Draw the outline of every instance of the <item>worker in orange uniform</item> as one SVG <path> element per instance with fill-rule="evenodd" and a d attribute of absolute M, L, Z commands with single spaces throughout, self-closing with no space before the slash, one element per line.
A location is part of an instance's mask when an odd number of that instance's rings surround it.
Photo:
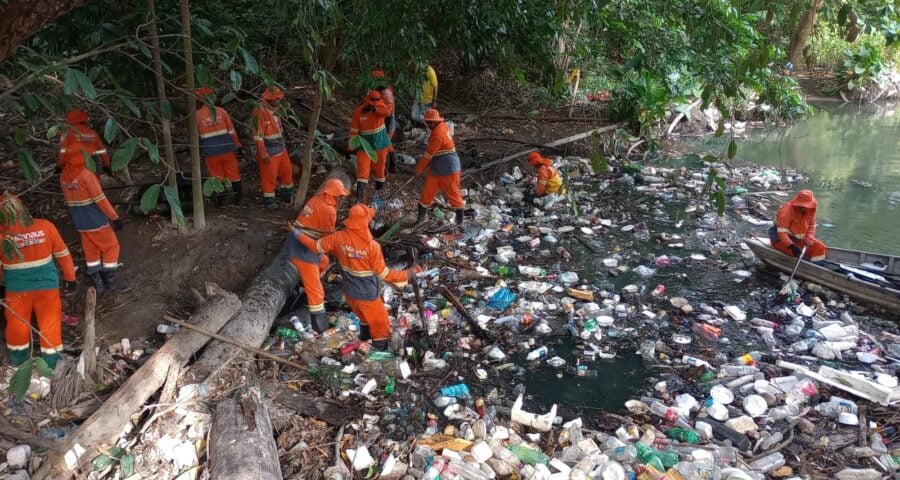
<path fill-rule="evenodd" d="M 535 151 L 528 154 L 528 162 L 532 167 L 536 169 L 536 175 L 537 179 L 535 189 L 535 196 L 541 196 L 559 193 L 562 189 L 562 180 L 556 168 L 552 166 L 551 160 L 543 156 L 539 153 Z"/>
<path fill-rule="evenodd" d="M 343 289 L 346 300 L 352 310 L 361 321 L 360 337 L 363 341 L 371 338 L 373 349 L 385 351 L 392 330 L 386 307 L 381 297 L 381 281 L 390 282 L 400 289 L 406 286 L 410 272 L 402 270 L 391 270 L 385 264 L 381 247 L 374 239 L 369 229 L 369 224 L 375 213 L 374 209 L 363 204 L 356 204 L 350 210 L 347 218 L 343 223 L 346 228 L 316 240 L 300 232 L 296 238 L 309 250 L 334 256 L 342 268 Z"/>
<path fill-rule="evenodd" d="M 86 152 L 89 157 L 99 157 L 102 169 L 107 175 L 112 175 L 110 157 L 106 147 L 97 132 L 87 125 L 89 118 L 87 113 L 79 108 L 67 112 L 66 119 L 66 128 L 60 138 L 60 154 L 57 164 L 58 171 L 62 170 L 66 153 L 74 150 Z"/>
<path fill-rule="evenodd" d="M 383 102 L 389 107 L 390 113 L 385 119 L 385 124 L 388 136 L 392 144 L 388 147 L 387 168 L 388 173 L 397 173 L 396 155 L 393 143 L 393 138 L 397 128 L 397 122 L 395 114 L 395 96 L 394 91 L 385 78 L 385 73 L 381 70 L 373 70 L 371 75 L 376 81 L 376 85 L 375 90 L 381 93 Z"/>
<path fill-rule="evenodd" d="M 293 195 L 293 175 L 291 163 L 284 140 L 281 119 L 275 112 L 284 96 L 280 88 L 274 86 L 266 88 L 262 96 L 263 102 L 254 108 L 251 114 L 254 127 L 254 141 L 256 145 L 256 159 L 259 166 L 264 202 L 269 209 L 278 208 L 276 196 L 276 180 L 280 181 L 280 194 L 284 202 L 290 203 Z"/>
<path fill-rule="evenodd" d="M 32 334 L 31 328 L 32 316 L 36 317 L 39 331 L 39 341 L 43 358 L 51 368 L 55 367 L 63 347 L 61 332 L 62 308 L 58 265 L 64 281 L 72 282 L 76 280 L 73 260 L 63 240 L 54 225 L 46 219 L 32 219 L 19 199 L 14 195 L 7 193 L 0 200 L 0 207 L 6 215 L 15 215 L 14 225 L 0 227 L 0 235 L 14 243 L 18 251 L 8 255 L 5 248 L 0 256 L 5 287 L 5 299 L 6 339 L 12 366 L 18 366 L 30 358 Z"/>
<path fill-rule="evenodd" d="M 222 182 L 228 181 L 234 194 L 234 204 L 240 204 L 242 197 L 242 187 L 236 152 L 241 151 L 241 144 L 230 117 L 226 110 L 220 107 L 210 108 L 214 101 L 212 87 L 202 87 L 195 90 L 195 94 L 201 102 L 201 106 L 197 112 L 197 118 L 200 154 L 204 159 L 210 175 Z"/>
<path fill-rule="evenodd" d="M 816 201 L 811 190 L 800 190 L 794 198 L 779 208 L 774 226 L 770 228 L 769 235 L 772 247 L 786 254 L 798 257 L 802 254 L 804 258 L 814 262 L 824 260 L 826 253 L 826 245 L 821 241 L 815 238 L 817 201 Z"/>
<path fill-rule="evenodd" d="M 382 190 L 386 179 L 386 167 L 388 151 L 391 144 L 385 125 L 385 120 L 390 113 L 390 109 L 378 91 L 372 90 L 367 94 L 362 103 L 354 110 L 351 122 L 350 133 L 350 141 L 355 137 L 360 136 L 368 142 L 376 152 L 376 158 L 370 158 L 363 148 L 355 148 L 357 160 L 356 170 L 357 182 L 356 186 L 357 202 L 363 202 L 365 191 L 371 172 L 374 168 L 375 190 Z"/>
<path fill-rule="evenodd" d="M 324 234 L 334 233 L 337 219 L 337 205 L 341 198 L 350 194 L 339 179 L 333 178 L 327 181 L 318 194 L 309 199 L 291 227 L 293 233 L 287 241 L 289 258 L 292 264 L 296 267 L 307 297 L 308 308 L 311 315 L 311 324 L 316 331 L 321 332 L 329 328 L 324 305 L 325 293 L 320 278 L 329 265 L 328 257 L 306 247 L 296 240 L 296 236 L 301 232 L 314 239 L 318 239 Z"/>
<path fill-rule="evenodd" d="M 436 109 L 428 109 L 423 118 L 427 127 L 431 133 L 426 151 L 416 164 L 416 176 L 426 173 L 422 194 L 419 201 L 416 223 L 423 221 L 438 192 L 443 192 L 444 196 L 456 213 L 456 223 L 462 226 L 464 203 L 460 188 L 461 165 L 449 127 Z"/>
<path fill-rule="evenodd" d="M 122 222 L 117 213 L 105 195 L 96 176 L 85 167 L 83 154 L 78 151 L 69 151 L 66 155 L 66 166 L 60 176 L 61 189 L 76 229 L 80 234 L 84 251 L 88 274 L 98 291 L 124 291 L 116 284 L 115 275 L 118 266 L 120 248 L 115 231 L 122 229 Z"/>

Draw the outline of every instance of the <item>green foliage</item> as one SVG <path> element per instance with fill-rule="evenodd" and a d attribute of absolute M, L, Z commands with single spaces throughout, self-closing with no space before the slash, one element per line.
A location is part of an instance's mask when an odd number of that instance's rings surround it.
<path fill-rule="evenodd" d="M 161 185 L 157 184 L 152 185 L 145 191 L 140 200 L 140 209 L 145 215 L 148 214 L 156 208 L 158 201 Z"/>
<path fill-rule="evenodd" d="M 848 48 L 843 51 L 845 59 L 838 74 L 849 90 L 853 90 L 873 81 L 877 81 L 880 75 L 885 71 L 887 67 L 878 49 L 867 42 L 859 46 L 854 51 Z"/>
<path fill-rule="evenodd" d="M 725 193 L 727 186 L 724 179 L 718 175 L 717 170 L 711 166 L 707 173 L 707 179 L 705 187 L 709 203 L 715 208 L 717 215 L 722 216 L 725 214 L 726 202 L 726 198 Z"/>
<path fill-rule="evenodd" d="M 208 198 L 217 193 L 223 193 L 230 185 L 230 181 L 226 180 L 221 180 L 215 177 L 209 177 L 204 181 L 202 188 L 204 197 Z"/>
<path fill-rule="evenodd" d="M 18 153 L 18 161 L 20 170 L 28 183 L 34 184 L 41 176 L 40 170 L 33 158 L 29 149 L 21 149 Z"/>
<path fill-rule="evenodd" d="M 53 376 L 53 371 L 42 357 L 30 358 L 24 361 L 16 370 L 10 379 L 7 389 L 9 393 L 14 395 L 18 401 L 23 400 L 30 385 L 32 375 L 35 370 L 43 377 L 50 378 Z"/>
<path fill-rule="evenodd" d="M 177 221 L 179 225 L 185 225 L 185 220 L 177 190 L 173 189 L 170 186 L 166 185 L 162 187 L 165 198 L 170 207 L 174 213 Z"/>
<path fill-rule="evenodd" d="M 349 142 L 349 147 L 354 150 L 360 149 L 364 150 L 365 154 L 374 162 L 377 162 L 377 154 L 375 150 L 371 144 L 364 138 L 360 134 L 351 138 Z"/>
<path fill-rule="evenodd" d="M 138 138 L 129 138 L 118 148 L 116 149 L 111 158 L 111 167 L 112 171 L 116 172 L 124 170 L 132 160 L 138 143 Z"/>

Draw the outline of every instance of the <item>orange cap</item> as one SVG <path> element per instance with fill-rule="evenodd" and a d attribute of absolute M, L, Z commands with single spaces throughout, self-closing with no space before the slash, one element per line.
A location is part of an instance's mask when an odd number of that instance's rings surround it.
<path fill-rule="evenodd" d="M 385 74 L 384 71 L 377 69 L 373 70 L 372 69 L 371 76 L 374 78 L 385 78 Z"/>
<path fill-rule="evenodd" d="M 284 94 L 280 88 L 276 86 L 271 86 L 273 87 L 269 87 L 263 92 L 262 99 L 266 101 L 276 101 L 281 100 L 284 96 Z"/>
<path fill-rule="evenodd" d="M 792 201 L 794 207 L 801 207 L 811 209 L 817 209 L 817 202 L 811 190 L 800 190 Z"/>
<path fill-rule="evenodd" d="M 426 111 L 423 118 L 423 122 L 439 122 L 444 121 L 444 118 L 440 116 L 440 114 L 438 110 L 431 108 Z"/>
<path fill-rule="evenodd" d="M 336 178 L 332 178 L 327 181 L 322 188 L 322 192 L 331 196 L 336 197 L 345 196 L 350 195 L 348 191 L 340 180 Z"/>
<path fill-rule="evenodd" d="M 540 164 L 542 159 L 542 157 L 539 152 L 535 151 L 532 152 L 527 156 L 528 163 L 532 166 L 536 166 Z"/>
<path fill-rule="evenodd" d="M 196 97 L 201 100 L 205 96 L 213 94 L 214 92 L 212 88 L 207 86 L 203 86 L 203 87 L 196 88 L 194 92 Z"/>
<path fill-rule="evenodd" d="M 368 231 L 370 221 L 374 218 L 375 212 L 373 208 L 360 203 L 358 203 L 349 209 L 348 217 L 343 222 L 345 227 L 350 230 L 364 230 Z"/>
<path fill-rule="evenodd" d="M 376 90 L 370 90 L 367 95 L 367 98 L 370 102 L 374 102 L 382 99 L 382 97 L 381 93 Z"/>
<path fill-rule="evenodd" d="M 81 109 L 74 109 L 67 112 L 66 117 L 66 122 L 70 124 L 76 124 L 87 123 L 89 119 L 87 112 Z"/>

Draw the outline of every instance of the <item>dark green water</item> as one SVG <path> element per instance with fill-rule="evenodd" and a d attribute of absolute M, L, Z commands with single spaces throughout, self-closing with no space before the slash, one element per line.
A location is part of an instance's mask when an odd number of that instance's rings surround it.
<path fill-rule="evenodd" d="M 819 223 L 832 225 L 819 228 L 818 236 L 831 245 L 844 248 L 900 255 L 900 129 L 899 104 L 864 105 L 850 104 L 825 104 L 816 106 L 816 112 L 807 119 L 786 129 L 752 131 L 747 139 L 740 141 L 738 155 L 741 159 L 763 165 L 798 168 L 810 172 L 810 182 L 799 187 L 813 189 L 819 202 Z M 699 142 L 700 146 L 714 146 L 720 139 L 705 138 Z"/>

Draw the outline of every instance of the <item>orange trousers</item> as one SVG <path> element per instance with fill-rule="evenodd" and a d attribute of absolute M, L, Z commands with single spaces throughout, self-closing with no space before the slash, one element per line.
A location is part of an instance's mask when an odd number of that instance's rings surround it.
<path fill-rule="evenodd" d="M 325 299 L 325 292 L 321 280 L 321 275 L 327 270 L 329 263 L 328 257 L 323 255 L 323 260 L 318 264 L 314 264 L 297 259 L 291 258 L 291 262 L 296 268 L 307 297 L 307 302 L 310 313 L 319 313 L 325 311 L 324 301 Z"/>
<path fill-rule="evenodd" d="M 226 179 L 232 182 L 240 181 L 240 176 L 237 158 L 234 152 L 231 152 L 223 154 L 210 156 L 205 158 L 205 162 L 210 175 L 220 180 Z"/>
<path fill-rule="evenodd" d="M 428 172 L 425 177 L 423 189 L 419 202 L 423 207 L 430 208 L 437 193 L 442 192 L 452 208 L 460 208 L 464 207 L 464 201 L 461 194 L 460 185 L 460 172 L 456 172 L 452 174 L 443 176 L 436 176 Z"/>
<path fill-rule="evenodd" d="M 391 148 L 387 147 L 376 151 L 377 155 L 377 161 L 373 162 L 363 150 L 359 151 L 355 154 L 357 158 L 356 167 L 357 182 L 369 183 L 370 172 L 374 171 L 374 180 L 377 182 L 384 182 L 386 179 L 386 172 L 387 156 Z"/>
<path fill-rule="evenodd" d="M 39 338 L 42 353 L 53 367 L 62 349 L 61 327 L 62 311 L 62 304 L 59 289 L 48 289 L 22 292 L 7 292 L 5 301 L 8 306 L 5 311 L 6 325 L 6 337 L 7 345 L 10 351 L 10 360 L 13 365 L 19 365 L 30 357 L 31 331 L 32 315 L 36 316 L 40 333 Z"/>
<path fill-rule="evenodd" d="M 101 270 L 112 270 L 118 267 L 120 248 L 115 231 L 113 230 L 112 226 L 108 225 L 97 230 L 80 232 L 83 247 L 85 256 L 88 274 L 99 272 Z"/>
<path fill-rule="evenodd" d="M 274 156 L 269 157 L 269 164 L 265 164 L 262 160 L 258 160 L 258 164 L 260 172 L 261 188 L 264 197 L 269 198 L 274 198 L 276 189 L 276 179 L 280 182 L 278 186 L 281 188 L 293 188 L 293 175 L 291 161 L 286 151 Z"/>
<path fill-rule="evenodd" d="M 812 244 L 807 249 L 804 255 L 804 258 L 811 261 L 817 261 L 825 259 L 826 250 L 826 246 L 821 240 L 813 240 Z M 772 247 L 790 256 L 794 256 L 794 253 L 790 250 L 791 243 L 773 242 Z M 804 244 L 803 240 L 793 243 L 798 248 L 802 249 Z"/>
<path fill-rule="evenodd" d="M 391 333 L 391 326 L 386 306 L 380 296 L 373 300 L 360 300 L 349 298 L 345 298 L 351 309 L 360 320 L 360 322 L 369 326 L 370 334 L 373 341 L 388 339 Z"/>

